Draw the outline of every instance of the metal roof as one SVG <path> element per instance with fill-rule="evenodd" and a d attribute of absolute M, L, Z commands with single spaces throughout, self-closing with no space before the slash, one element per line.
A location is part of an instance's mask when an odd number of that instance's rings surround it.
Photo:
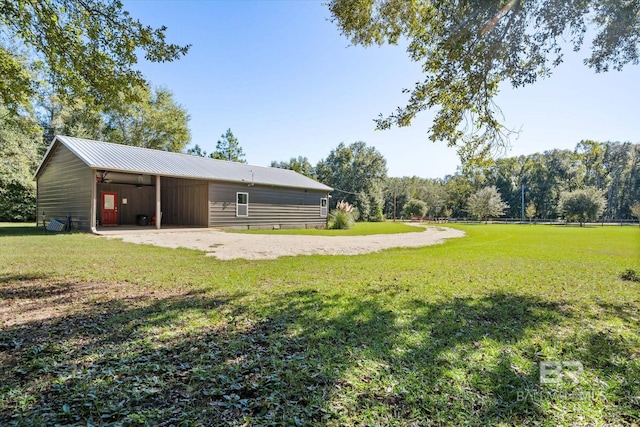
<path fill-rule="evenodd" d="M 256 184 L 262 185 L 308 189 L 332 192 L 332 188 L 291 170 L 251 165 L 184 154 L 124 145 L 58 135 L 54 139 L 36 172 L 36 177 L 40 173 L 56 142 L 61 143 L 92 169 L 115 171 L 138 174 L 166 176 L 194 179 Z"/>

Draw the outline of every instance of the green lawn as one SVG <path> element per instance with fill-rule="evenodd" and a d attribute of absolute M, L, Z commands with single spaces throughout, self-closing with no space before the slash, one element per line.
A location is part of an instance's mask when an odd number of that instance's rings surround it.
<path fill-rule="evenodd" d="M 269 230 L 232 230 L 232 232 L 237 232 L 251 234 L 276 234 L 299 235 L 343 236 L 373 235 L 374 234 L 392 234 L 412 232 L 419 232 L 424 231 L 424 228 L 418 225 L 414 226 L 399 222 L 386 221 L 388 222 L 360 222 L 355 224 L 351 229 L 345 230 L 315 229 L 291 229 Z"/>
<path fill-rule="evenodd" d="M 640 421 L 640 283 L 620 279 L 625 270 L 640 272 L 640 227 L 565 227 L 514 225 L 458 225 L 468 236 L 423 249 L 397 249 L 361 256 L 304 256 L 265 261 L 219 261 L 195 251 L 134 245 L 80 234 L 47 236 L 32 227 L 0 227 L 0 425 L 221 425 L 549 425 L 637 425 Z M 540 361 L 579 362 L 583 368 L 574 384 L 565 374 L 558 384 L 541 384 L 538 365 Z"/>

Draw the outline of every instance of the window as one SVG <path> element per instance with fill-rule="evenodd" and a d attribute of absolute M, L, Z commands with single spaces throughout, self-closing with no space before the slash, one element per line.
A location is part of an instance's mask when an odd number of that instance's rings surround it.
<path fill-rule="evenodd" d="M 328 209 L 328 199 L 326 198 L 321 198 L 320 207 L 320 217 L 327 217 Z"/>
<path fill-rule="evenodd" d="M 236 216 L 239 217 L 247 217 L 248 215 L 248 193 L 242 192 L 238 192 L 237 195 L 236 212 Z"/>

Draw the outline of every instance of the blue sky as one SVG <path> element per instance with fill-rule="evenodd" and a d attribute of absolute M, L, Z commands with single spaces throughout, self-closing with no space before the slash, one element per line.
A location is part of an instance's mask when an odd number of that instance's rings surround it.
<path fill-rule="evenodd" d="M 159 64 L 141 62 L 138 67 L 153 85 L 167 87 L 191 115 L 192 142 L 210 152 L 226 129 L 231 128 L 244 150 L 249 164 L 267 165 L 273 160 L 285 160 L 302 154 L 315 164 L 340 143 L 363 141 L 376 147 L 387 159 L 389 176 L 417 176 L 435 178 L 454 173 L 459 163 L 454 149 L 428 141 L 427 132 L 433 114 L 429 111 L 419 115 L 411 127 L 376 132 L 373 119 L 381 113 L 385 115 L 406 103 L 407 96 L 401 92 L 421 79 L 419 64 L 411 62 L 402 47 L 392 46 L 365 48 L 351 46 L 329 20 L 326 7 L 319 1 L 167 1 L 129 0 L 124 2 L 126 10 L 147 25 L 168 27 L 167 36 L 169 42 L 192 45 L 189 54 L 178 62 Z M 573 148 L 582 139 L 640 142 L 640 66 L 627 66 L 623 72 L 596 74 L 581 63 L 587 51 L 574 53 L 568 49 L 564 62 L 550 78 L 516 91 L 504 85 L 497 100 L 509 127 L 522 130 L 508 155 L 528 154 L 555 148 Z"/>

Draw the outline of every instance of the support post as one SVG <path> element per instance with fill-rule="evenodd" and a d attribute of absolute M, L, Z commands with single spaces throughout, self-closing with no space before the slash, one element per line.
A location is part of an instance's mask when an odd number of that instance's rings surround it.
<path fill-rule="evenodd" d="M 91 202 L 90 215 L 89 222 L 90 220 L 89 228 L 92 233 L 97 234 L 97 171 L 93 169 L 91 171 L 91 178 L 92 182 L 91 191 Z"/>
<path fill-rule="evenodd" d="M 156 175 L 156 180 L 155 184 L 156 188 L 156 211 L 155 215 L 156 219 L 155 224 L 157 231 L 161 228 L 161 192 L 161 180 L 159 175 Z"/>
<path fill-rule="evenodd" d="M 394 188 L 394 199 L 393 216 L 393 221 L 396 222 L 396 214 L 397 196 L 397 188 Z"/>
<path fill-rule="evenodd" d="M 521 215 L 521 223 L 524 223 L 525 221 L 525 196 L 524 189 L 525 191 L 525 186 L 526 185 L 522 184 L 521 189 L 521 210 L 522 214 Z"/>

